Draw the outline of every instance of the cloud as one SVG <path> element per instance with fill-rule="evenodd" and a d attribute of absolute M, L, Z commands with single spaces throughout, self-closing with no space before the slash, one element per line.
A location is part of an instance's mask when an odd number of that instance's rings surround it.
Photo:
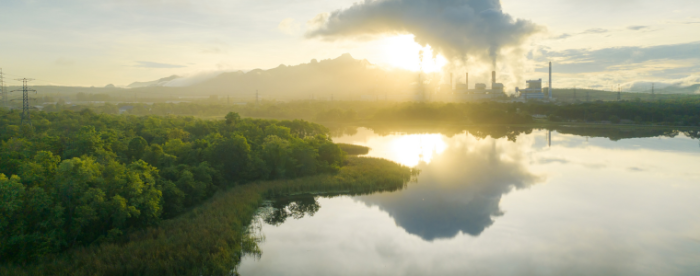
<path fill-rule="evenodd" d="M 379 0 L 360 2 L 346 9 L 336 10 L 329 14 L 320 14 L 310 21 L 310 25 L 318 26 L 305 34 L 309 38 L 319 38 L 327 40 L 356 39 L 365 36 L 378 36 L 408 34 L 414 35 L 414 41 L 423 46 L 430 45 L 435 55 L 440 54 L 452 61 L 464 61 L 471 58 L 495 64 L 502 50 L 521 47 L 526 40 L 536 33 L 544 31 L 544 28 L 528 20 L 515 19 L 503 11 L 499 0 Z"/>
<path fill-rule="evenodd" d="M 159 63 L 155 62 L 143 61 L 137 61 L 137 63 L 136 67 L 151 68 L 182 68 L 186 66 L 171 64 Z"/>
<path fill-rule="evenodd" d="M 293 18 L 286 18 L 279 23 L 278 28 L 280 31 L 288 35 L 294 35 L 299 32 L 300 26 Z"/>
<path fill-rule="evenodd" d="M 574 73 L 597 72 L 603 71 L 611 68 L 617 66 L 641 63 L 657 60 L 674 61 L 678 61 L 689 66 L 693 66 L 692 60 L 696 60 L 700 59 L 700 41 L 688 43 L 663 45 L 647 47 L 620 47 L 606 48 L 594 50 L 584 49 L 574 49 L 559 51 L 550 51 L 547 49 L 540 49 L 535 55 L 538 62 L 543 62 L 549 59 L 555 60 L 557 64 L 556 68 L 557 72 L 564 73 Z M 545 70 L 541 67 L 538 71 Z"/>
<path fill-rule="evenodd" d="M 648 26 L 628 26 L 627 29 L 630 30 L 636 31 L 641 30 L 647 29 L 650 27 Z"/>
<path fill-rule="evenodd" d="M 310 30 L 316 30 L 322 28 L 325 23 L 327 22 L 329 17 L 330 17 L 330 13 L 324 12 L 325 13 L 320 13 L 315 16 L 311 19 L 306 22 L 307 26 Z"/>
<path fill-rule="evenodd" d="M 571 37 L 572 35 L 567 33 L 563 33 L 563 34 L 556 36 L 552 37 L 552 39 L 565 39 Z"/>
<path fill-rule="evenodd" d="M 562 33 L 561 35 L 550 37 L 550 39 L 564 39 L 579 35 L 601 34 L 609 33 L 612 31 L 611 30 L 600 28 L 592 28 L 584 31 L 573 34 L 566 33 Z M 636 31 L 642 30 L 651 28 L 648 26 L 641 26 L 637 25 L 639 26 L 629 26 L 625 29 Z"/>
<path fill-rule="evenodd" d="M 543 164 L 558 163 L 565 164 L 569 163 L 569 161 L 565 159 L 561 158 L 541 158 L 538 162 L 538 163 Z"/>
<path fill-rule="evenodd" d="M 598 34 L 607 33 L 608 31 L 607 29 L 597 28 L 593 28 L 582 32 L 579 34 Z"/>
<path fill-rule="evenodd" d="M 691 17 L 679 23 L 684 24 L 700 24 L 700 17 Z"/>

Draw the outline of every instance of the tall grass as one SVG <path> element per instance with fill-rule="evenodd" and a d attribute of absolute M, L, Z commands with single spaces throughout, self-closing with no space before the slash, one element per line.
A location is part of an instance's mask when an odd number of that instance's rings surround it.
<path fill-rule="evenodd" d="M 205 203 L 174 219 L 163 221 L 158 226 L 131 233 L 126 240 L 119 243 L 103 243 L 69 251 L 33 264 L 6 264 L 0 268 L 0 275 L 231 275 L 246 249 L 257 246 L 245 235 L 247 226 L 253 217 L 257 208 L 265 198 L 300 193 L 339 193 L 355 195 L 383 191 L 391 191 L 403 188 L 416 172 L 411 169 L 383 159 L 350 157 L 347 165 L 336 174 L 329 174 L 289 180 L 266 181 L 232 188 L 216 195 Z"/>
<path fill-rule="evenodd" d="M 358 145 L 341 143 L 336 143 L 341 149 L 349 155 L 361 155 L 369 153 L 370 148 L 368 147 Z"/>

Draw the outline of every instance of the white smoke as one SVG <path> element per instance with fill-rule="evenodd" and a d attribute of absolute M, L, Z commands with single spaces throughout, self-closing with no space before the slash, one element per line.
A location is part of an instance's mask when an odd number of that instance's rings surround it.
<path fill-rule="evenodd" d="M 424 47 L 428 45 L 432 47 L 434 55 L 440 54 L 452 62 L 466 64 L 468 60 L 487 62 L 494 68 L 499 57 L 509 48 L 520 48 L 530 36 L 544 30 L 544 28 L 528 20 L 516 19 L 503 12 L 500 0 L 363 0 L 346 9 L 333 11 L 329 14 L 319 14 L 308 25 L 317 27 L 306 33 L 307 38 L 319 38 L 329 40 L 370 36 L 413 34 L 416 42 Z"/>

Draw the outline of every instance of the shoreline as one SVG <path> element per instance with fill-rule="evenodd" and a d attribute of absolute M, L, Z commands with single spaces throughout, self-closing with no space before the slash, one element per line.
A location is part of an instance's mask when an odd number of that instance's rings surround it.
<path fill-rule="evenodd" d="M 251 222 L 257 209 L 265 199 L 300 193 L 308 193 L 320 196 L 347 195 L 358 195 L 384 191 L 393 191 L 402 189 L 417 172 L 407 167 L 384 159 L 349 156 L 346 163 L 337 174 L 325 174 L 286 180 L 261 181 L 234 187 L 218 193 L 199 206 L 175 218 L 162 221 L 159 225 L 131 233 L 121 242 L 100 244 L 77 248 L 32 264 L 5 264 L 0 267 L 0 274 L 5 275 L 229 275 L 235 270 L 245 252 L 257 246 L 246 234 L 246 229 Z"/>
<path fill-rule="evenodd" d="M 315 123 L 328 127 L 373 127 L 388 126 L 397 127 L 423 127 L 427 126 L 436 128 L 439 127 L 515 127 L 534 128 L 561 127 L 588 127 L 611 128 L 636 128 L 659 129 L 677 129 L 700 130 L 700 126 L 683 126 L 661 125 L 635 124 L 590 123 L 574 122 L 556 122 L 538 121 L 533 123 L 523 124 L 467 124 L 458 122 L 425 120 L 409 121 L 368 121 L 363 121 L 343 123 L 322 122 L 312 121 Z"/>

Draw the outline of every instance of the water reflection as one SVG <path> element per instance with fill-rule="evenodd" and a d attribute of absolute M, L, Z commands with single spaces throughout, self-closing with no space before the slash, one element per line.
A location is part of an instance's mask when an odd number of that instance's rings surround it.
<path fill-rule="evenodd" d="M 311 195 L 299 195 L 297 196 L 293 196 L 278 198 L 266 204 L 267 210 L 266 212 L 262 212 L 261 217 L 268 224 L 277 226 L 282 224 L 289 218 L 300 219 L 306 216 L 312 216 L 321 208 L 315 197 Z"/>
<path fill-rule="evenodd" d="M 438 133 L 446 137 L 450 138 L 456 135 L 460 135 L 466 132 L 475 137 L 482 139 L 489 138 L 498 139 L 505 138 L 509 141 L 515 142 L 520 135 L 528 135 L 535 131 L 542 129 L 553 131 L 560 134 L 568 134 L 585 137 L 605 138 L 615 141 L 637 138 L 666 137 L 672 138 L 681 135 L 693 139 L 700 139 L 700 130 L 696 129 L 682 129 L 651 127 L 626 127 L 600 126 L 569 126 L 565 125 L 555 126 L 549 126 L 545 128 L 538 128 L 514 126 L 469 126 L 469 127 L 454 125 L 398 125 L 394 124 L 388 125 L 379 124 L 360 127 L 342 126 L 331 127 L 331 133 L 334 138 L 349 136 L 378 136 L 385 136 L 399 134 L 434 134 Z M 371 134 L 366 134 L 358 133 L 363 129 L 371 130 Z"/>
<path fill-rule="evenodd" d="M 417 166 L 421 171 L 416 183 L 411 183 L 406 190 L 398 193 L 377 194 L 359 197 L 357 199 L 371 206 L 376 206 L 390 214 L 398 225 L 410 233 L 419 236 L 426 241 L 443 238 L 451 238 L 462 232 L 476 237 L 494 222 L 494 218 L 504 214 L 498 206 L 502 196 L 513 189 L 525 188 L 544 179 L 527 171 L 523 164 L 523 158 L 516 149 L 502 146 L 492 140 L 486 141 L 473 140 L 469 143 L 454 143 L 449 150 L 433 158 L 431 163 L 422 162 Z"/>
<path fill-rule="evenodd" d="M 360 128 L 334 140 L 338 142 L 359 144 L 372 148 L 368 155 L 415 165 L 422 173 L 403 190 L 359 196 L 319 197 L 304 196 L 282 199 L 269 205 L 271 210 L 262 228 L 266 240 L 261 243 L 262 256 L 244 259 L 238 271 L 243 275 L 605 275 L 700 275 L 700 213 L 696 212 L 700 205 L 700 173 L 696 168 L 700 158 L 696 132 L 649 129 L 605 130 L 578 128 L 541 129 L 505 128 L 453 131 L 445 135 L 417 129 L 405 129 L 400 132 L 386 131 L 379 135 L 370 129 Z"/>

